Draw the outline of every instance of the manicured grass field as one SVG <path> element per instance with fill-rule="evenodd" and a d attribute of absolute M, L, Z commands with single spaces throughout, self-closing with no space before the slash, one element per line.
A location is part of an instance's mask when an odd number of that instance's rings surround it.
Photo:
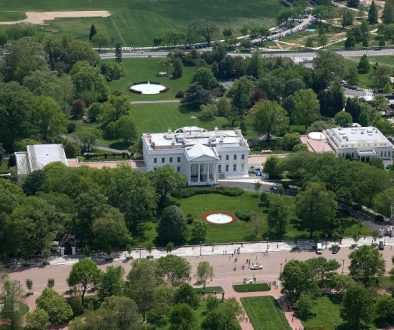
<path fill-rule="evenodd" d="M 241 301 L 252 324 L 255 330 L 287 330 L 291 329 L 287 321 L 277 305 L 273 297 L 251 297 L 247 298 L 241 298 Z"/>
<path fill-rule="evenodd" d="M 303 321 L 303 324 L 306 328 L 311 327 L 323 326 L 326 329 L 334 330 L 338 326 L 343 323 L 343 321 L 340 315 L 341 305 L 339 301 L 331 300 L 328 296 L 323 296 L 313 300 L 312 316 L 306 320 Z"/>
<path fill-rule="evenodd" d="M 125 76 L 119 80 L 113 81 L 109 83 L 109 87 L 113 91 L 127 92 L 133 101 L 156 100 L 166 100 L 175 99 L 175 94 L 181 90 L 183 91 L 190 85 L 194 71 L 194 67 L 184 67 L 183 74 L 181 78 L 174 80 L 167 77 L 157 77 L 158 72 L 163 71 L 163 70 L 160 66 L 161 59 L 153 58 L 138 58 L 136 59 L 124 59 L 122 62 L 125 72 Z M 129 92 L 129 88 L 134 82 L 138 82 L 141 81 L 149 81 L 158 82 L 170 88 L 168 91 L 164 93 L 156 95 L 142 95 Z"/>
<path fill-rule="evenodd" d="M 254 283 L 252 284 L 247 284 L 233 285 L 234 290 L 237 292 L 253 292 L 264 291 L 268 291 L 270 290 L 270 286 L 266 283 Z"/>
<path fill-rule="evenodd" d="M 220 286 L 213 286 L 211 287 L 206 287 L 205 289 L 205 293 L 212 293 L 217 292 L 215 293 L 220 293 L 224 292 L 224 289 Z M 202 291 L 202 288 L 196 288 L 194 289 L 199 295 Z"/>
<path fill-rule="evenodd" d="M 0 4 L 0 12 L 14 11 L 19 12 L 18 15 L 23 15 L 25 11 L 107 10 L 111 12 L 112 17 L 100 20 L 80 18 L 62 19 L 46 22 L 50 25 L 44 27 L 49 31 L 64 31 L 87 38 L 90 26 L 94 22 L 97 26 L 99 32 L 113 39 L 113 43 L 120 41 L 125 45 L 151 45 L 153 38 L 163 36 L 167 31 L 179 29 L 183 32 L 191 21 L 199 19 L 211 19 L 219 25 L 220 31 L 226 27 L 231 27 L 238 35 L 240 28 L 244 25 L 250 26 L 261 25 L 271 26 L 275 25 L 277 15 L 282 6 L 280 1 L 274 0 L 245 0 L 236 2 L 231 0 L 202 1 L 186 0 L 167 0 L 159 2 L 155 0 L 101 0 L 91 1 L 69 0 L 43 0 L 25 1 L 3 0 Z M 19 16 L 15 18 L 5 17 L 4 20 L 19 19 Z"/>

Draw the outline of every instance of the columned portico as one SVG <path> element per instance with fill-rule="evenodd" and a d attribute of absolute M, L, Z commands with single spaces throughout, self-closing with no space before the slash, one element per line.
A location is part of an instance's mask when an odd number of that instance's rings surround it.
<path fill-rule="evenodd" d="M 191 162 L 189 165 L 189 178 L 188 176 L 189 185 L 204 185 L 202 184 L 210 185 L 215 184 L 217 180 L 217 162 Z"/>

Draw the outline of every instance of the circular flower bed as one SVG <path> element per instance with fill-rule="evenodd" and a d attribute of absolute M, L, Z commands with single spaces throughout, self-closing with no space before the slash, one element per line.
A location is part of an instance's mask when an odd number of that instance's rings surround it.
<path fill-rule="evenodd" d="M 231 212 L 220 210 L 216 210 L 218 211 L 214 211 L 204 212 L 202 215 L 202 219 L 212 224 L 222 225 L 227 224 L 233 223 L 237 221 L 237 217 Z"/>

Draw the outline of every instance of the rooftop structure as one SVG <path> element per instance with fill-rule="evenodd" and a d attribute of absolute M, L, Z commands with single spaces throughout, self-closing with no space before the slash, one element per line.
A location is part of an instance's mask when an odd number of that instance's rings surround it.
<path fill-rule="evenodd" d="M 362 160 L 363 161 L 368 161 L 371 157 L 376 156 L 386 160 L 388 160 L 392 158 L 393 145 L 391 143 L 376 127 L 349 127 L 347 128 L 333 128 L 325 130 L 323 132 L 329 144 L 338 156 L 343 157 Z"/>
<path fill-rule="evenodd" d="M 169 130 L 165 133 L 144 133 L 142 137 L 144 158 L 148 172 L 154 170 L 161 166 L 168 165 L 174 166 L 177 170 L 188 178 L 189 185 L 209 185 L 216 184 L 219 177 L 240 177 L 248 175 L 248 157 L 249 147 L 247 142 L 239 130 L 218 130 L 216 127 L 212 132 L 198 127 L 193 126 L 180 128 L 174 131 Z"/>
<path fill-rule="evenodd" d="M 17 174 L 19 178 L 26 176 L 30 173 L 39 170 L 43 169 L 48 164 L 56 162 L 60 162 L 67 165 L 67 161 L 65 153 L 62 144 L 39 144 L 35 145 L 28 145 L 26 152 L 15 152 L 17 169 Z"/>

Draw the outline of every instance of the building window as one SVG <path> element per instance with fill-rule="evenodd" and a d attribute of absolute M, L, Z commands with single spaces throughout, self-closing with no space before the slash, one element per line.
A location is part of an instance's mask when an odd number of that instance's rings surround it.
<path fill-rule="evenodd" d="M 177 170 L 177 172 L 180 172 L 181 169 L 178 165 Z"/>
<path fill-rule="evenodd" d="M 384 157 L 386 157 L 386 153 L 387 154 L 385 150 L 384 152 Z"/>
<path fill-rule="evenodd" d="M 181 159 L 180 157 L 177 157 L 177 161 L 178 163 L 182 160 Z"/>
<path fill-rule="evenodd" d="M 245 158 L 245 154 L 242 154 L 241 157 L 242 160 L 246 159 Z"/>
<path fill-rule="evenodd" d="M 229 155 L 226 155 L 226 160 L 229 160 Z"/>
<path fill-rule="evenodd" d="M 229 170 L 229 165 L 228 166 L 227 164 L 225 169 L 227 173 Z"/>
<path fill-rule="evenodd" d="M 154 163 L 157 163 L 157 158 L 154 158 Z"/>
<path fill-rule="evenodd" d="M 165 158 L 162 158 L 162 163 L 165 163 Z"/>
<path fill-rule="evenodd" d="M 170 164 L 171 163 L 173 162 L 173 158 L 171 156 L 169 159 Z"/>
<path fill-rule="evenodd" d="M 222 156 L 220 154 L 219 156 L 219 160 L 222 160 Z"/>
<path fill-rule="evenodd" d="M 237 161 L 237 155 L 235 153 L 233 157 L 235 161 L 236 159 Z"/>
<path fill-rule="evenodd" d="M 221 165 L 218 165 L 218 172 L 221 173 L 221 169 L 222 169 Z"/>
<path fill-rule="evenodd" d="M 233 164 L 233 171 L 237 171 L 237 165 L 235 164 Z"/>

